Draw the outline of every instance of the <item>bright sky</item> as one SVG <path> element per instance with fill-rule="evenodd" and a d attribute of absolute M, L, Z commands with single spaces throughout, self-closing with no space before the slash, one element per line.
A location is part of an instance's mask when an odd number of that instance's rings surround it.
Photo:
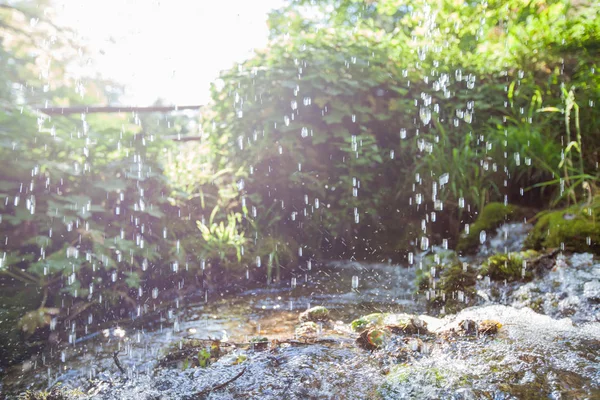
<path fill-rule="evenodd" d="M 234 63 L 249 58 L 254 48 L 263 48 L 267 41 L 268 32 L 266 21 L 268 11 L 282 4 L 281 0 L 69 0 L 54 0 L 59 24 L 74 28 L 89 44 L 94 62 L 94 70 L 106 77 L 126 85 L 126 96 L 121 102 L 141 106 L 150 104 L 159 97 L 175 104 L 205 104 L 209 97 L 209 85 L 218 75 L 221 70 L 232 67 Z"/>

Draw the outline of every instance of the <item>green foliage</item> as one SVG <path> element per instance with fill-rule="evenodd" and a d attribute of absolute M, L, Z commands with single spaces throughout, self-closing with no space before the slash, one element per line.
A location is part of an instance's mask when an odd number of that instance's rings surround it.
<path fill-rule="evenodd" d="M 211 356 L 210 352 L 206 349 L 201 349 L 198 354 L 198 362 L 200 367 L 205 368 L 209 365 Z"/>
<path fill-rule="evenodd" d="M 20 292 L 29 293 L 30 299 L 12 307 L 6 320 L 15 334 L 8 334 L 11 348 L 1 362 L 16 361 L 12 353 L 30 348 L 22 340 L 40 341 L 53 321 L 59 326 L 67 316 L 74 323 L 85 310 L 96 310 L 109 315 L 117 305 L 134 308 L 149 298 L 153 287 L 170 284 L 169 279 L 155 279 L 160 276 L 170 275 L 169 264 L 185 262 L 187 256 L 184 248 L 178 245 L 177 238 L 161 234 L 179 211 L 167 200 L 171 190 L 160 165 L 161 156 L 174 145 L 153 135 L 163 129 L 145 117 L 134 115 L 89 116 L 46 116 L 34 110 L 41 105 L 104 104 L 113 101 L 117 86 L 98 80 L 81 80 L 75 88 L 66 71 L 74 48 L 67 32 L 53 25 L 42 3 L 32 9 L 29 2 L 18 1 L 0 8 L 0 32 L 9 34 L 11 40 L 0 40 L 0 89 L 1 95 L 0 132 L 0 232 L 5 239 L 0 267 L 0 281 L 2 308 L 10 302 L 10 296 Z M 34 27 L 20 28 L 31 19 L 40 20 Z M 39 58 L 29 57 L 40 52 Z"/>
<path fill-rule="evenodd" d="M 239 266 L 242 256 L 241 254 L 243 246 L 246 241 L 243 232 L 239 232 L 238 224 L 241 222 L 241 216 L 238 212 L 227 215 L 227 225 L 222 221 L 217 224 L 214 220 L 215 216 L 219 210 L 216 206 L 212 211 L 207 225 L 197 220 L 198 227 L 202 234 L 204 241 L 202 245 L 202 256 L 206 258 L 213 259 L 218 262 L 222 262 L 225 265 L 229 265 L 236 260 Z M 234 255 L 235 259 L 231 260 Z"/>
<path fill-rule="evenodd" d="M 583 150 L 582 129 L 581 129 L 579 113 L 580 107 L 575 101 L 575 88 L 573 87 L 568 91 L 562 86 L 563 96 L 564 108 L 550 107 L 543 108 L 537 111 L 546 112 L 558 112 L 564 115 L 564 120 L 566 135 L 566 145 L 561 155 L 561 160 L 552 172 L 555 179 L 549 181 L 538 183 L 536 186 L 560 185 L 560 189 L 559 194 L 552 204 L 557 204 L 560 200 L 566 199 L 568 204 L 577 203 L 580 198 L 586 196 L 590 199 L 592 195 L 592 188 L 596 188 L 600 179 L 599 174 L 591 175 L 586 172 Z M 575 126 L 576 137 L 572 138 L 571 128 L 572 118 Z M 584 189 L 583 196 L 578 196 L 577 190 L 581 188 Z"/>
<path fill-rule="evenodd" d="M 371 246 L 364 238 L 376 236 L 381 244 L 393 243 L 381 251 L 395 254 L 407 248 L 418 232 L 407 238 L 398 227 L 397 218 L 409 225 L 427 218 L 424 208 L 444 209 L 441 222 L 425 229 L 430 233 L 457 235 L 461 219 L 467 221 L 488 202 L 517 199 L 527 187 L 537 194 L 558 185 L 562 129 L 556 117 L 535 111 L 557 105 L 564 96 L 561 82 L 568 81 L 583 89 L 585 101 L 595 101 L 600 93 L 598 75 L 594 73 L 599 34 L 598 5 L 557 0 L 525 3 L 518 1 L 467 2 L 444 0 L 429 2 L 414 0 L 407 4 L 396 0 L 294 1 L 270 14 L 271 40 L 268 49 L 224 73 L 213 89 L 213 102 L 203 121 L 204 131 L 219 153 L 219 159 L 237 171 L 251 171 L 244 178 L 247 203 L 257 208 L 259 216 L 275 203 L 283 216 L 270 226 L 276 237 L 292 238 L 318 254 L 343 243 L 353 257 Z M 590 146 L 597 124 L 592 108 L 586 108 L 585 117 L 580 113 L 581 145 L 566 147 L 567 156 L 582 147 Z M 573 184 L 592 181 L 591 176 L 571 173 Z M 588 171 L 594 160 L 580 157 Z M 407 244 L 405 248 L 390 237 L 401 237 Z M 549 26 L 561 26 L 559 33 Z"/>

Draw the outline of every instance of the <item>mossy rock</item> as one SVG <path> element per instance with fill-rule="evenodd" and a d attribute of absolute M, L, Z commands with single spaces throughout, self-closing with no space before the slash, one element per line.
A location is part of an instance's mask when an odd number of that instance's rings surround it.
<path fill-rule="evenodd" d="M 368 350 L 374 350 L 383 347 L 386 339 L 389 333 L 387 330 L 380 328 L 372 328 L 364 330 L 356 340 L 357 344 L 361 347 Z"/>
<path fill-rule="evenodd" d="M 20 400 L 65 400 L 70 399 L 81 398 L 85 396 L 85 393 L 78 389 L 66 389 L 58 384 L 51 389 L 46 391 L 27 391 L 21 394 L 18 398 Z"/>
<path fill-rule="evenodd" d="M 445 387 L 448 383 L 448 372 L 432 366 L 425 367 L 413 365 L 406 363 L 392 366 L 386 380 L 381 387 L 379 391 L 385 398 L 395 398 L 399 397 L 395 390 L 397 388 L 405 385 L 411 382 L 419 382 L 423 387 L 432 386 L 438 388 Z M 426 398 L 426 393 L 412 393 L 414 396 L 410 398 Z"/>
<path fill-rule="evenodd" d="M 360 332 L 370 327 L 376 326 L 380 326 L 384 325 L 384 321 L 389 314 L 387 313 L 371 313 L 373 314 L 366 315 L 352 321 L 351 324 L 351 328 L 356 332 Z"/>
<path fill-rule="evenodd" d="M 470 225 L 469 233 L 461 236 L 458 241 L 456 251 L 463 253 L 472 253 L 477 249 L 480 243 L 480 232 L 485 231 L 490 234 L 503 223 L 518 220 L 525 216 L 525 212 L 521 209 L 513 205 L 507 205 L 497 202 L 493 202 L 487 204 L 480 213 L 475 222 Z"/>
<path fill-rule="evenodd" d="M 329 310 L 325 307 L 321 306 L 317 306 L 309 309 L 305 311 L 300 314 L 299 319 L 302 322 L 306 322 L 310 321 L 314 322 L 321 321 L 325 321 L 329 320 Z"/>
<path fill-rule="evenodd" d="M 540 213 L 536 216 L 536 222 L 533 229 L 528 236 L 525 243 L 526 246 L 534 249 L 551 248 L 560 248 L 564 244 L 564 250 L 575 252 L 592 252 L 596 254 L 600 254 L 600 200 L 596 199 L 591 206 L 573 206 L 562 210 L 552 211 L 547 211 Z"/>
<path fill-rule="evenodd" d="M 397 334 L 410 334 L 427 333 L 427 324 L 416 316 L 411 314 L 406 314 L 402 313 L 398 314 L 386 313 L 373 313 L 354 320 L 351 324 L 351 328 L 356 332 L 363 332 L 368 329 L 375 328 L 383 328 Z"/>
<path fill-rule="evenodd" d="M 266 337 L 260 336 L 257 336 L 250 338 L 249 342 L 252 343 L 268 343 L 269 339 Z"/>
<path fill-rule="evenodd" d="M 439 277 L 435 285 L 435 291 L 432 291 L 433 285 L 433 279 L 429 272 L 424 272 L 419 275 L 417 283 L 420 293 L 429 292 L 429 296 L 427 304 L 428 311 L 440 311 L 443 307 L 446 313 L 456 313 L 470 304 L 470 301 L 463 301 L 469 299 L 474 299 L 476 291 L 475 286 L 477 279 L 477 272 L 472 266 L 457 262 L 450 265 L 437 265 L 435 270 L 440 271 L 438 275 Z M 459 292 L 462 292 L 464 299 L 460 299 Z"/>
<path fill-rule="evenodd" d="M 295 330 L 295 333 L 296 337 L 301 338 L 311 338 L 317 336 L 319 332 L 319 327 L 315 322 L 309 321 L 308 322 L 304 322 L 299 325 Z"/>
<path fill-rule="evenodd" d="M 411 335 L 418 334 L 424 334 L 428 333 L 427 327 L 427 323 L 416 316 L 408 314 L 393 314 L 388 318 L 386 320 L 386 328 L 393 333 L 398 334 L 407 334 Z"/>
<path fill-rule="evenodd" d="M 448 267 L 444 267 L 441 273 L 439 287 L 446 292 L 459 291 L 459 290 L 467 293 L 474 291 L 474 287 L 476 283 L 477 275 L 475 270 L 469 265 L 465 265 L 461 263 L 456 263 Z"/>
<path fill-rule="evenodd" d="M 493 280 L 501 280 L 514 281 L 523 279 L 524 280 L 529 280 L 533 277 L 532 269 L 524 269 L 524 263 L 533 258 L 539 255 L 539 253 L 533 250 L 526 250 L 528 251 L 506 253 L 496 254 L 489 257 L 483 264 L 480 273 L 485 276 L 489 276 Z"/>
<path fill-rule="evenodd" d="M 503 325 L 499 322 L 494 320 L 484 320 L 479 323 L 478 329 L 480 334 L 489 335 L 493 335 L 497 333 Z"/>

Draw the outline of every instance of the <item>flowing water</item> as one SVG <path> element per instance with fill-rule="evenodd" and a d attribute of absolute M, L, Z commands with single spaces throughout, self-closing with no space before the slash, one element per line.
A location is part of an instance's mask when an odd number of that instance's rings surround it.
<path fill-rule="evenodd" d="M 234 294 L 211 293 L 205 302 L 204 294 L 176 300 L 180 307 L 171 307 L 151 314 L 147 317 L 115 324 L 105 329 L 77 339 L 73 345 L 58 346 L 40 357 L 13 368 L 5 382 L 5 388 L 49 387 L 58 382 L 82 382 L 105 371 L 111 371 L 116 368 L 113 358 L 114 351 L 121 350 L 120 362 L 135 374 L 150 372 L 165 354 L 170 345 L 175 345 L 185 338 L 216 338 L 238 342 L 247 342 L 251 337 L 287 338 L 293 336 L 299 313 L 313 306 L 326 304 L 335 319 L 348 322 L 358 316 L 375 312 L 400 312 L 419 313 L 424 311 L 424 303 L 414 295 L 415 269 L 392 264 L 368 264 L 338 261 L 319 266 L 318 270 L 302 279 L 296 278 L 295 289 L 289 284 L 270 288 L 262 286 Z"/>
<path fill-rule="evenodd" d="M 600 297 L 588 283 L 600 278 L 600 264 L 589 254 L 557 257 L 554 268 L 537 281 L 535 293 L 541 296 L 558 296 L 580 306 L 574 312 L 542 303 L 540 310 L 551 316 L 536 314 L 525 301 L 538 302 L 537 297 L 525 297 L 533 283 L 504 284 L 495 291 L 481 280 L 479 305 L 443 319 L 423 316 L 431 334 L 402 335 L 389 339 L 383 348 L 373 353 L 356 347 L 353 333 L 347 325 L 355 317 L 376 312 L 422 314 L 426 311 L 425 303 L 414 295 L 416 266 L 335 261 L 319 266 L 318 272 L 290 284 L 266 288 L 262 286 L 234 294 L 213 293 L 206 303 L 192 295 L 178 300 L 179 307 L 160 310 L 151 318 L 139 318 L 77 339 L 73 345 L 60 346 L 13 369 L 4 380 L 4 391 L 18 391 L 28 387 L 43 388 L 62 382 L 68 387 L 85 388 L 88 397 L 108 399 L 133 398 L 203 398 L 197 394 L 244 372 L 226 388 L 211 393 L 209 398 L 322 398 L 326 399 L 349 398 L 369 399 L 450 398 L 457 399 L 484 398 L 592 398 L 600 395 L 600 326 L 598 309 Z M 220 339 L 225 343 L 247 343 L 252 337 L 285 340 L 293 337 L 300 312 L 317 305 L 326 305 L 331 311 L 333 326 L 320 324 L 319 339 L 332 341 L 305 345 L 285 345 L 269 350 L 241 347 L 224 355 L 207 368 L 186 368 L 181 359 L 173 364 L 160 364 L 165 355 L 182 347 L 191 338 Z M 445 337 L 443 332 L 460 331 L 461 321 L 495 320 L 504 326 L 496 336 Z M 503 227 L 490 240 L 490 245 L 499 245 L 507 227 Z M 113 357 L 115 350 L 126 373 L 126 380 L 116 365 Z M 519 242 L 517 233 L 526 234 L 526 227 L 517 227 L 510 243 Z M 489 299 L 488 293 L 504 292 L 497 299 Z M 424 258 L 425 254 L 418 255 L 416 265 Z M 246 360 L 236 365 L 241 354 Z"/>

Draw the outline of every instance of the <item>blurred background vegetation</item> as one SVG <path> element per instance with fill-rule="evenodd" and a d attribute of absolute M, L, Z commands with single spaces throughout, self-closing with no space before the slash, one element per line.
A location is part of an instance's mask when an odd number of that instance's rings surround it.
<path fill-rule="evenodd" d="M 110 320 L 140 316 L 171 295 L 173 288 L 181 292 L 287 279 L 309 268 L 312 260 L 349 259 L 404 262 L 409 253 L 447 238 L 451 248 L 486 203 L 497 201 L 540 209 L 590 203 L 598 184 L 600 61 L 600 3 L 590 0 L 499 0 L 479 1 L 445 0 L 331 0 L 291 1 L 269 15 L 270 41 L 268 47 L 221 74 L 212 87 L 212 100 L 199 113 L 135 114 L 44 115 L 38 108 L 117 104 L 120 93 L 119 84 L 92 77 L 83 79 L 71 73 L 85 52 L 69 30 L 53 25 L 53 16 L 43 12 L 46 2 L 21 0 L 0 4 L 0 238 L 0 317 L 3 343 L 0 360 L 10 363 L 56 336 L 86 326 L 100 326 Z M 199 140 L 178 142 L 172 136 L 193 136 Z"/>

